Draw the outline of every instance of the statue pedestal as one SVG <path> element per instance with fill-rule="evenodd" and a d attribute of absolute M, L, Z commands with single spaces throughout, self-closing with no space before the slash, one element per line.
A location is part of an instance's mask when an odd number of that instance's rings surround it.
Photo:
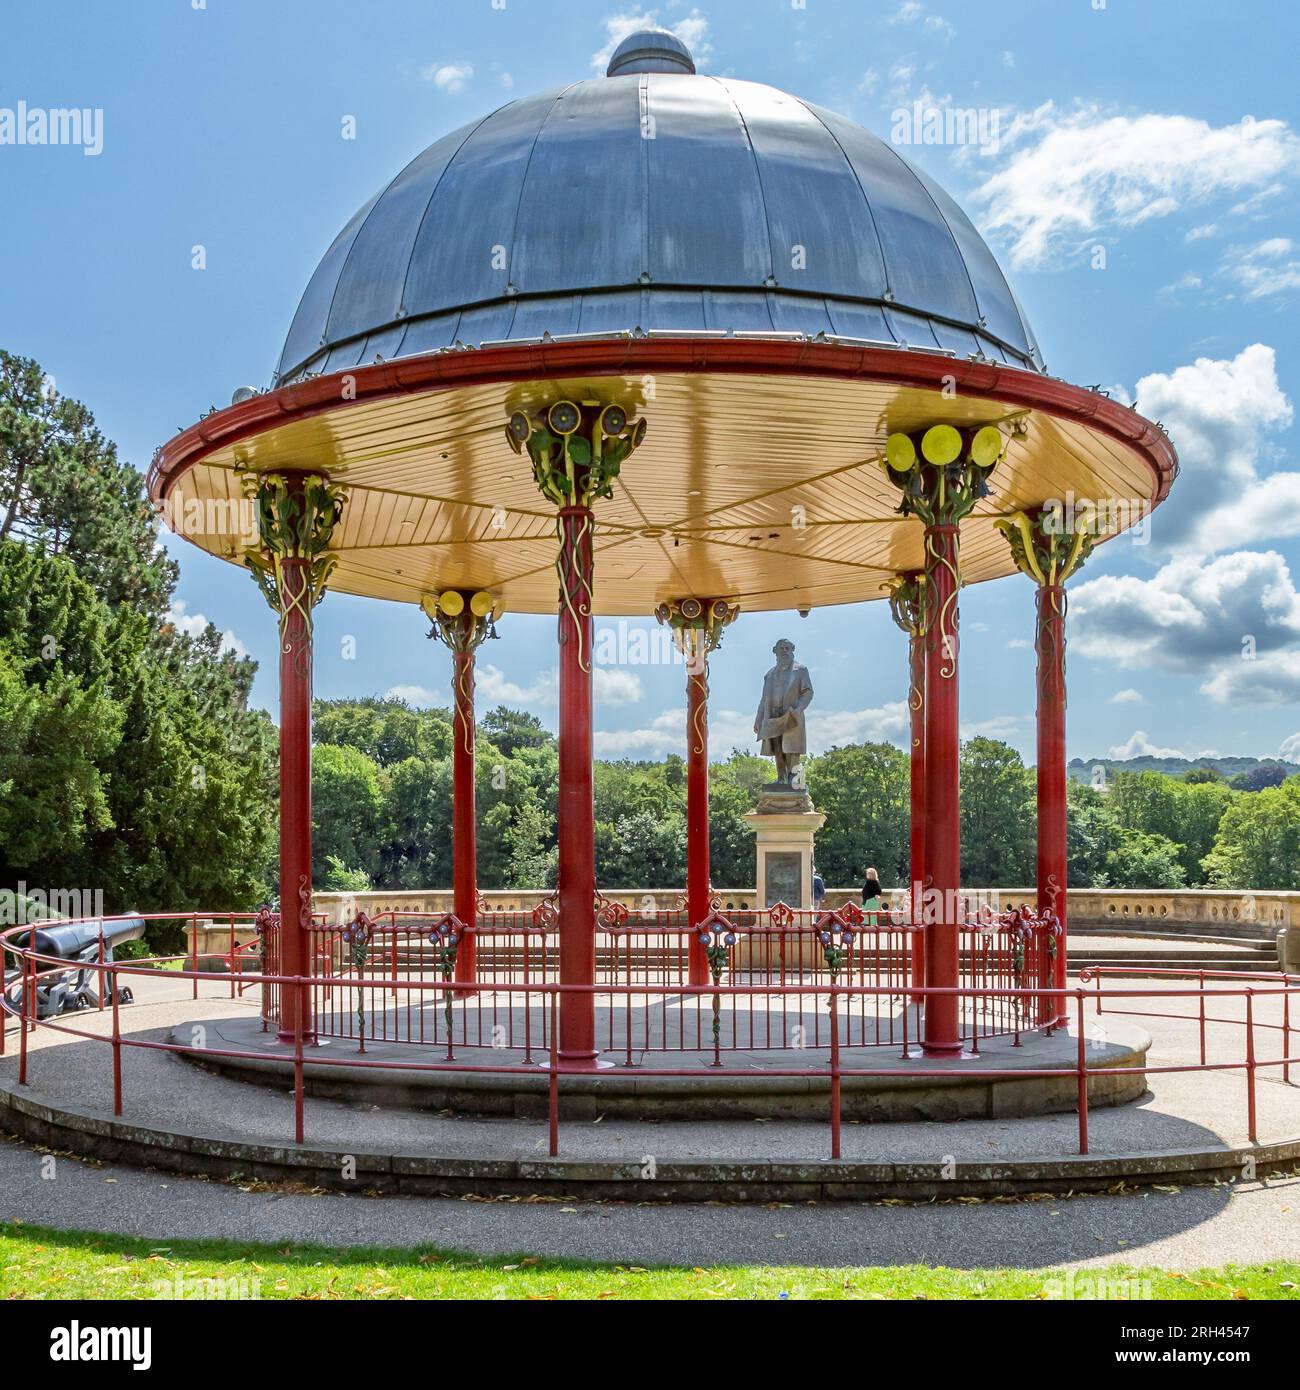
<path fill-rule="evenodd" d="M 756 834 L 758 900 L 769 909 L 780 901 L 792 908 L 812 908 L 813 845 L 815 833 L 825 824 L 825 815 L 810 809 L 800 810 L 750 812 L 743 817 Z M 811 934 L 792 935 L 784 941 L 781 956 L 788 968 L 813 969 L 821 959 L 821 946 Z M 741 939 L 736 964 L 744 969 L 749 963 L 748 941 Z M 765 955 L 768 960 L 777 958 L 774 942 L 771 954 Z"/>
<path fill-rule="evenodd" d="M 814 835 L 825 823 L 824 813 L 808 810 L 791 812 L 750 812 L 743 817 L 756 834 L 758 894 L 765 907 L 782 902 L 793 908 L 812 908 L 812 875 Z"/>

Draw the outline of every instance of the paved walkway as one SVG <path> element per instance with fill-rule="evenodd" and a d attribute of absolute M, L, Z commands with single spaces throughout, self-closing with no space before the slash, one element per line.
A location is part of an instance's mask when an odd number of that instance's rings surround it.
<path fill-rule="evenodd" d="M 344 1247 L 437 1245 L 489 1256 L 522 1253 L 627 1264 L 705 1266 L 737 1264 L 890 1266 L 923 1263 L 959 1268 L 1008 1267 L 1028 1269 L 1118 1262 L 1178 1269 L 1295 1259 L 1300 1248 L 1300 1177 L 1169 1192 L 1148 1190 L 1116 1196 L 975 1204 L 746 1206 L 597 1203 L 534 1203 L 337 1195 L 296 1195 L 57 1158 L 54 1179 L 42 1177 L 40 1154 L 15 1141 L 0 1141 L 0 1218 L 69 1229 L 89 1229 L 157 1240 L 220 1238 L 284 1245 L 319 1244 Z"/>

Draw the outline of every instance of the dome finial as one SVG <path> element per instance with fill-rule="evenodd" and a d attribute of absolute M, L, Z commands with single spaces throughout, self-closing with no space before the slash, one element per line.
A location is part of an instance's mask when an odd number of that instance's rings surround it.
<path fill-rule="evenodd" d="M 677 73 L 696 74 L 696 67 L 691 54 L 684 42 L 669 30 L 656 27 L 647 27 L 630 35 L 619 44 L 612 55 L 606 71 L 606 77 L 644 73 Z"/>

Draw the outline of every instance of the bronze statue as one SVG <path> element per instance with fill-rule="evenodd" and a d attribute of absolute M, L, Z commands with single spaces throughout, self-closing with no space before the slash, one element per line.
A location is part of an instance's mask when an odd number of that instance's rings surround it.
<path fill-rule="evenodd" d="M 761 755 L 774 757 L 776 761 L 776 785 L 791 787 L 799 786 L 800 762 L 807 750 L 805 712 L 814 694 L 807 668 L 794 661 L 794 644 L 787 639 L 780 639 L 773 648 L 777 664 L 765 675 L 762 693 L 754 723 L 754 733 L 761 743 Z"/>

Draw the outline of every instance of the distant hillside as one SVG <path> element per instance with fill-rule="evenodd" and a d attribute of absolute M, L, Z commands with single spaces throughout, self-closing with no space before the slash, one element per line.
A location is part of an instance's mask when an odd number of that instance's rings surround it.
<path fill-rule="evenodd" d="M 1300 765 L 1278 759 L 1260 759 L 1252 757 L 1223 757 L 1190 759 L 1182 758 L 1161 758 L 1146 755 L 1126 760 L 1099 758 L 1087 760 L 1076 758 L 1068 762 L 1068 774 L 1072 779 L 1086 782 L 1092 780 L 1093 768 L 1103 766 L 1108 777 L 1118 772 L 1155 772 L 1177 777 L 1195 768 L 1207 767 L 1215 769 L 1226 778 L 1252 770 L 1264 764 L 1282 767 L 1288 776 L 1300 773 Z"/>

